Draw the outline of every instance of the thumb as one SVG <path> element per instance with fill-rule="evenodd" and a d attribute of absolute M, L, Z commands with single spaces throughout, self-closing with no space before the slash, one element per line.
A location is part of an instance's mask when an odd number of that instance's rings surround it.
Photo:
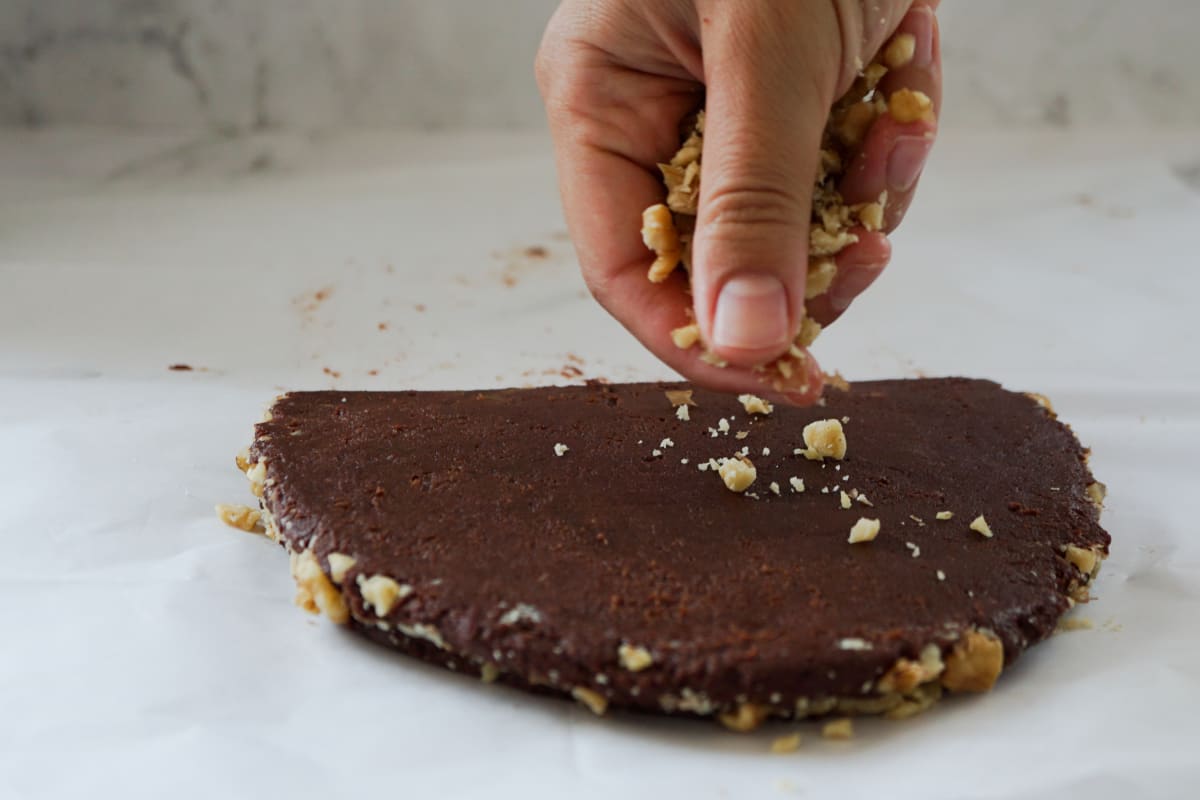
<path fill-rule="evenodd" d="M 743 16 L 712 14 L 701 31 L 707 89 L 703 181 L 697 217 L 691 278 L 696 317 L 710 349 L 733 365 L 750 366 L 768 362 L 787 351 L 803 320 L 809 245 L 809 223 L 822 134 L 839 75 L 841 48 L 820 42 L 839 38 L 810 35 L 824 29 L 809 13 L 802 29 L 786 18 L 796 6 L 818 7 L 831 4 L 788 4 L 761 4 L 762 14 Z M 795 31 L 807 29 L 806 41 L 796 41 Z"/>

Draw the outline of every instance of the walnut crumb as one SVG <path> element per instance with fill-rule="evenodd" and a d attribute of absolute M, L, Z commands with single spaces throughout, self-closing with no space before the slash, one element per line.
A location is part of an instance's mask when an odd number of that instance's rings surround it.
<path fill-rule="evenodd" d="M 675 412 L 676 417 L 681 421 L 690 421 L 689 405 L 684 404 L 676 407 Z"/>
<path fill-rule="evenodd" d="M 215 508 L 218 518 L 227 525 L 247 532 L 260 533 L 265 532 L 261 523 L 261 512 L 257 510 L 244 505 L 217 504 Z"/>
<path fill-rule="evenodd" d="M 781 491 L 778 482 L 773 481 L 769 483 L 768 487 L 771 492 L 776 495 L 780 495 Z"/>
<path fill-rule="evenodd" d="M 698 324 L 692 323 L 671 330 L 670 335 L 674 344 L 678 349 L 687 350 L 696 344 L 700 339 L 700 330 Z"/>
<path fill-rule="evenodd" d="M 895 70 L 907 65 L 912 59 L 915 53 L 915 36 L 909 33 L 899 33 L 889 41 L 884 50 L 882 56 L 883 63 L 890 69 Z"/>
<path fill-rule="evenodd" d="M 1003 643 L 993 633 L 986 631 L 970 630 L 956 643 L 945 659 L 945 669 L 941 679 L 945 688 L 958 692 L 981 692 L 991 689 L 1002 670 L 1004 660 Z"/>
<path fill-rule="evenodd" d="M 852 506 L 852 502 L 851 497 L 844 491 L 840 491 L 840 505 L 842 509 L 850 509 Z"/>
<path fill-rule="evenodd" d="M 805 484 L 803 479 L 794 476 L 788 479 L 793 492 L 802 493 L 805 491 Z"/>
<path fill-rule="evenodd" d="M 757 729 L 766 718 L 770 709 L 766 706 L 750 703 L 740 703 L 733 712 L 723 712 L 718 715 L 719 721 L 729 729 L 738 732 L 748 732 Z"/>
<path fill-rule="evenodd" d="M 984 516 L 980 515 L 970 523 L 969 528 L 971 530 L 978 533 L 987 538 L 991 538 L 993 533 Z"/>
<path fill-rule="evenodd" d="M 570 449 L 567 445 L 560 443 L 556 443 L 553 448 L 554 452 L 557 457 L 561 457 Z"/>
<path fill-rule="evenodd" d="M 877 519 L 860 518 L 851 528 L 848 543 L 859 543 L 873 541 L 877 536 L 881 527 L 881 522 Z"/>
<path fill-rule="evenodd" d="M 658 283 L 665 281 L 680 262 L 682 251 L 681 244 L 670 209 L 664 204 L 656 204 L 644 210 L 641 233 L 646 247 L 653 251 L 656 257 L 648 272 L 648 277 L 651 282 Z"/>
<path fill-rule="evenodd" d="M 412 593 L 412 587 L 407 584 L 401 584 L 386 575 L 377 574 L 369 577 L 359 575 L 356 581 L 366 606 L 373 607 L 377 616 L 383 617 L 388 615 L 398 602 L 402 601 Z"/>
<path fill-rule="evenodd" d="M 331 552 L 327 557 L 330 569 L 330 576 L 333 581 L 338 584 L 343 583 L 346 573 L 355 565 L 356 561 L 353 557 L 337 552 Z"/>
<path fill-rule="evenodd" d="M 631 672 L 639 672 L 651 666 L 654 661 L 652 654 L 645 647 L 623 643 L 618 648 L 618 656 L 620 665 Z"/>
<path fill-rule="evenodd" d="M 753 414 L 769 415 L 774 411 L 773 406 L 770 402 L 752 394 L 742 394 L 737 398 L 747 412 Z"/>
<path fill-rule="evenodd" d="M 747 457 L 723 459 L 718 468 L 718 473 L 729 490 L 736 492 L 743 492 L 753 484 L 757 476 L 757 472 L 753 464 Z"/>
<path fill-rule="evenodd" d="M 788 754 L 796 752 L 800 746 L 801 736 L 798 732 L 794 734 L 778 737 L 771 742 L 770 749 L 771 754 Z"/>
<path fill-rule="evenodd" d="M 349 620 L 349 612 L 341 594 L 325 575 L 311 549 L 291 556 L 291 571 L 297 587 L 295 602 L 299 607 L 313 614 L 323 612 L 336 624 L 346 624 Z"/>
<path fill-rule="evenodd" d="M 948 511 L 940 511 L 935 514 L 935 519 L 941 521 L 951 520 L 954 516 L 952 512 L 947 510 Z"/>
<path fill-rule="evenodd" d="M 603 695 L 589 688 L 576 686 L 571 692 L 573 698 L 587 707 L 593 713 L 599 716 L 605 714 L 608 706 L 608 700 Z"/>
<path fill-rule="evenodd" d="M 850 740 L 854 737 L 853 721 L 849 718 L 844 718 L 828 721 L 822 726 L 821 733 L 823 738 L 831 740 Z"/>
<path fill-rule="evenodd" d="M 905 124 L 920 121 L 934 121 L 932 100 L 927 95 L 920 91 L 903 88 L 893 93 L 888 99 L 888 113 L 899 122 Z"/>
<path fill-rule="evenodd" d="M 1096 572 L 1101 559 L 1100 553 L 1096 549 L 1084 548 L 1074 545 L 1066 545 L 1064 552 L 1064 558 L 1073 565 L 1083 574 L 1090 577 Z"/>
<path fill-rule="evenodd" d="M 665 395 L 673 407 L 694 406 L 698 405 L 693 401 L 693 390 L 689 389 L 685 390 L 665 390 Z"/>
<path fill-rule="evenodd" d="M 847 440 L 841 422 L 835 418 L 811 422 L 803 430 L 803 439 L 808 449 L 802 454 L 810 460 L 823 460 L 827 457 L 841 460 L 845 457 L 847 450 Z"/>
<path fill-rule="evenodd" d="M 1090 484 L 1086 487 L 1086 493 L 1089 498 L 1098 509 L 1103 509 L 1107 493 L 1107 488 L 1105 484 L 1097 481 Z"/>

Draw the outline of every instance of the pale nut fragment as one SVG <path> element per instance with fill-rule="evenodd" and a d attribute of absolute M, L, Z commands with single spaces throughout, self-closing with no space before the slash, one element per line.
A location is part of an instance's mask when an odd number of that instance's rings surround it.
<path fill-rule="evenodd" d="M 806 316 L 802 321 L 800 331 L 794 343 L 799 347 L 804 348 L 811 346 L 819 336 L 823 328 L 821 324 L 811 318 Z"/>
<path fill-rule="evenodd" d="M 770 710 L 767 706 L 751 703 L 741 703 L 732 712 L 728 711 L 718 714 L 718 719 L 726 728 L 738 732 L 748 732 L 757 729 L 766 718 Z"/>
<path fill-rule="evenodd" d="M 665 204 L 656 204 L 646 209 L 643 213 L 642 235 L 644 244 L 657 255 L 648 272 L 648 277 L 651 282 L 662 283 L 679 264 L 682 250 L 681 245 L 670 210 Z"/>
<path fill-rule="evenodd" d="M 877 688 L 881 693 L 896 693 L 907 695 L 914 691 L 918 686 L 934 680 L 941 675 L 945 667 L 939 646 L 931 642 L 921 649 L 918 660 L 899 658 L 878 681 Z"/>
<path fill-rule="evenodd" d="M 943 687 L 938 683 L 929 683 L 919 687 L 910 695 L 906 697 L 898 704 L 884 713 L 885 718 L 891 720 L 899 720 L 909 718 L 926 710 L 934 705 L 942 697 Z"/>
<path fill-rule="evenodd" d="M 235 463 L 239 471 L 244 473 L 249 469 L 251 465 L 250 461 L 249 448 L 243 448 L 239 453 L 235 455 Z"/>
<path fill-rule="evenodd" d="M 698 324 L 691 323 L 674 329 L 670 333 L 672 341 L 678 349 L 686 350 L 694 346 L 700 339 L 700 330 Z"/>
<path fill-rule="evenodd" d="M 906 88 L 901 88 L 888 97 L 888 113 L 900 123 L 905 124 L 920 121 L 934 121 L 933 107 L 932 100 L 923 92 Z"/>
<path fill-rule="evenodd" d="M 684 390 L 665 390 L 665 394 L 672 407 L 689 406 L 698 406 L 693 399 L 694 390 L 688 389 Z"/>
<path fill-rule="evenodd" d="M 801 733 L 794 733 L 792 734 L 778 737 L 773 740 L 770 746 L 770 752 L 773 754 L 788 754 L 796 752 L 799 748 L 801 741 Z"/>
<path fill-rule="evenodd" d="M 872 232 L 881 230 L 884 226 L 884 205 L 879 202 L 871 202 L 856 207 L 857 216 L 861 224 L 867 231 Z"/>
<path fill-rule="evenodd" d="M 245 472 L 245 474 L 251 486 L 251 491 L 254 496 L 262 498 L 266 480 L 266 471 L 267 463 L 265 459 L 260 459 L 257 463 L 249 467 Z"/>
<path fill-rule="evenodd" d="M 822 227 L 813 227 L 810 231 L 810 255 L 818 257 L 835 255 L 850 245 L 859 242 L 857 235 L 844 230 L 831 233 Z"/>
<path fill-rule="evenodd" d="M 882 55 L 882 61 L 889 69 L 896 70 L 908 64 L 912 60 L 915 53 L 916 40 L 914 35 L 909 33 L 900 33 L 893 37 L 887 44 Z"/>
<path fill-rule="evenodd" d="M 336 552 L 331 552 L 327 557 L 330 569 L 330 578 L 339 585 L 343 583 L 347 572 L 355 565 L 356 559 L 350 556 Z"/>
<path fill-rule="evenodd" d="M 823 738 L 831 740 L 849 740 L 853 738 L 854 734 L 853 721 L 849 718 L 841 718 L 827 722 L 822 726 L 821 733 Z"/>
<path fill-rule="evenodd" d="M 949 520 L 953 518 L 953 512 L 947 510 L 936 512 L 935 519 L 941 521 L 945 521 Z"/>
<path fill-rule="evenodd" d="M 809 262 L 809 271 L 804 283 L 804 300 L 811 300 L 826 293 L 833 284 L 833 280 L 838 274 L 838 266 L 832 258 L 823 258 Z"/>
<path fill-rule="evenodd" d="M 852 544 L 873 541 L 877 536 L 881 528 L 880 520 L 876 519 L 860 518 L 852 527 L 847 541 Z"/>
<path fill-rule="evenodd" d="M 826 419 L 812 422 L 805 426 L 802 433 L 804 442 L 808 448 L 803 454 L 810 460 L 823 460 L 828 457 L 837 460 L 843 460 L 847 451 L 847 441 L 840 419 Z"/>
<path fill-rule="evenodd" d="M 753 414 L 768 415 L 772 413 L 774 409 L 773 405 L 769 401 L 752 394 L 741 394 L 737 398 L 747 413 Z"/>
<path fill-rule="evenodd" d="M 397 603 L 408 597 L 413 592 L 412 587 L 407 584 L 401 584 L 386 575 L 377 574 L 369 577 L 359 575 L 356 581 L 366 606 L 374 608 L 376 615 L 382 617 L 387 616 Z"/>
<path fill-rule="evenodd" d="M 217 504 L 214 508 L 219 519 L 227 525 L 247 532 L 262 533 L 261 514 L 258 510 L 239 504 Z"/>
<path fill-rule="evenodd" d="M 336 624 L 346 624 L 349 619 L 349 612 L 341 594 L 323 572 L 312 550 L 306 550 L 298 554 L 291 554 L 291 572 L 297 586 L 296 605 L 311 613 L 323 612 Z"/>
<path fill-rule="evenodd" d="M 1097 508 L 1103 510 L 1104 504 L 1107 494 L 1107 488 L 1105 484 L 1095 481 L 1087 486 L 1085 490 L 1088 497 Z"/>
<path fill-rule="evenodd" d="M 980 534 L 986 538 L 993 538 L 993 533 L 984 516 L 979 514 L 969 525 L 969 529 Z"/>
<path fill-rule="evenodd" d="M 729 490 L 740 493 L 746 491 L 754 482 L 757 476 L 757 471 L 750 459 L 742 457 L 724 459 L 718 468 L 718 472 L 725 485 Z"/>
<path fill-rule="evenodd" d="M 631 645 L 623 642 L 618 648 L 618 659 L 622 667 L 633 672 L 638 672 L 648 668 L 654 663 L 653 655 L 644 647 L 637 645 Z"/>
<path fill-rule="evenodd" d="M 991 689 L 1003 669 L 1004 657 L 1003 642 L 990 631 L 968 630 L 945 657 L 945 667 L 940 680 L 944 687 L 954 692 L 983 692 Z"/>
<path fill-rule="evenodd" d="M 1066 545 L 1064 553 L 1065 559 L 1082 573 L 1089 578 L 1097 574 L 1102 557 L 1098 549 L 1084 548 L 1074 545 Z"/>
<path fill-rule="evenodd" d="M 1033 392 L 1026 392 L 1025 395 L 1034 401 L 1042 408 L 1049 412 L 1052 416 L 1056 416 L 1054 408 L 1051 401 L 1046 395 Z"/>
<path fill-rule="evenodd" d="M 585 687 L 577 686 L 571 690 L 572 697 L 579 702 L 587 707 L 590 711 L 598 716 L 604 715 L 608 706 L 608 700 L 604 696 L 593 690 Z"/>

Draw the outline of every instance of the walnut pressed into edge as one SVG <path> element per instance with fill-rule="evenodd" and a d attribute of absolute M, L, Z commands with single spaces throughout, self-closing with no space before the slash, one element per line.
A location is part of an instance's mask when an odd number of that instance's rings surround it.
<path fill-rule="evenodd" d="M 1002 671 L 1004 663 L 1004 650 L 1002 641 L 992 632 L 983 630 L 969 630 L 958 640 L 945 657 L 945 667 L 940 680 L 944 687 L 955 692 L 984 692 L 992 688 Z"/>

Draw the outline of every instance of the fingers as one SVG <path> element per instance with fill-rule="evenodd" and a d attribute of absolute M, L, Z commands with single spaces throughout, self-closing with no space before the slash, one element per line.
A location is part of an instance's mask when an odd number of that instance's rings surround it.
<path fill-rule="evenodd" d="M 890 71 L 877 88 L 886 96 L 905 88 L 926 94 L 933 103 L 934 118 L 901 123 L 889 114 L 881 115 L 870 129 L 859 153 L 852 161 L 839 188 L 848 203 L 873 202 L 886 190 L 888 201 L 885 208 L 884 230 L 890 232 L 899 225 L 908 207 L 933 144 L 936 133 L 936 115 L 941 109 L 941 69 L 937 23 L 929 0 L 919 0 L 902 20 L 897 33 L 914 36 L 913 56 L 906 64 Z"/>
<path fill-rule="evenodd" d="M 752 17 L 732 14 L 731 4 L 717 6 L 701 33 L 707 88 L 704 164 L 693 256 L 692 283 L 696 319 L 712 351 L 733 365 L 748 366 L 765 363 L 783 354 L 797 334 L 803 315 L 811 199 L 822 130 L 836 76 L 837 56 L 823 53 L 819 42 L 808 51 L 782 33 L 795 28 L 774 17 L 796 13 L 788 4 L 762 4 L 768 10 Z"/>

